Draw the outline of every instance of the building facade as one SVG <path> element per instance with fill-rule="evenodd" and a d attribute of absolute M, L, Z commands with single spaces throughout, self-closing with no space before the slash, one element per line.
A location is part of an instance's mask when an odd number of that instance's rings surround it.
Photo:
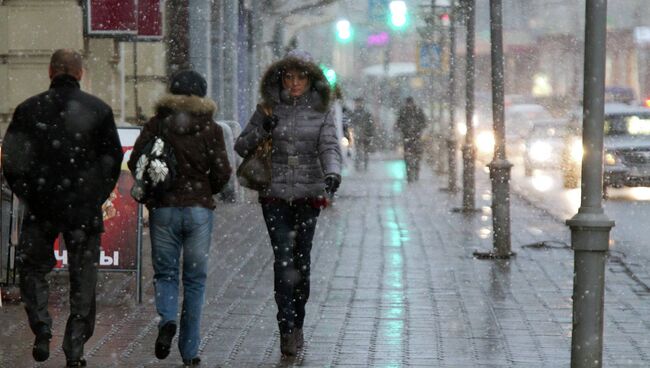
<path fill-rule="evenodd" d="M 79 51 L 84 56 L 85 72 L 82 82 L 82 89 L 99 97 L 112 106 L 118 124 L 125 125 L 136 122 L 135 90 L 141 116 L 152 115 L 154 102 L 166 89 L 166 50 L 163 42 L 159 41 L 134 44 L 130 42 L 122 42 L 112 38 L 91 38 L 84 35 L 84 14 L 81 0 L 0 0 L 0 92 L 0 133 L 4 133 L 15 107 L 26 98 L 46 90 L 49 85 L 48 71 L 49 59 L 53 51 L 60 48 L 71 48 Z M 134 54 L 137 54 L 137 72 L 134 66 Z M 137 46 L 137 53 L 132 52 Z"/>

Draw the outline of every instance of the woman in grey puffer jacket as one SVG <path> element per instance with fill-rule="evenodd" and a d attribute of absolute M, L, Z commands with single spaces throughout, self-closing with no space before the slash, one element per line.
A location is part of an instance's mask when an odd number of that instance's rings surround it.
<path fill-rule="evenodd" d="M 261 82 L 262 101 L 234 145 L 236 150 L 243 158 L 253 152 L 266 137 L 272 136 L 272 184 L 258 195 L 275 256 L 274 269 L 274 280 L 275 297 L 278 308 L 277 318 L 281 335 L 281 351 L 283 355 L 295 355 L 304 343 L 302 328 L 305 316 L 305 305 L 309 296 L 310 282 L 310 253 L 318 215 L 327 202 L 326 193 L 334 194 L 340 184 L 341 156 L 333 116 L 329 111 L 330 88 L 323 73 L 306 52 L 293 50 L 283 59 L 270 66 Z"/>

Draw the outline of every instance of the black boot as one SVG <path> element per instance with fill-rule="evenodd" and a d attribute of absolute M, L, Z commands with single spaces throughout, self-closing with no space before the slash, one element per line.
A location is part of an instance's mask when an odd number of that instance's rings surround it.
<path fill-rule="evenodd" d="M 303 329 L 301 328 L 296 328 L 295 330 L 294 328 L 295 341 L 297 349 L 302 349 L 304 345 L 304 340 Z"/>
<path fill-rule="evenodd" d="M 281 334 L 280 344 L 281 342 L 281 352 L 283 356 L 295 356 L 297 352 L 295 334 L 293 333 Z"/>
<path fill-rule="evenodd" d="M 87 363 L 85 359 L 75 359 L 73 360 L 67 360 L 66 367 L 66 368 L 79 367 L 84 367 L 88 364 Z"/>
<path fill-rule="evenodd" d="M 49 357 L 49 344 L 52 336 L 49 330 L 44 329 L 36 335 L 32 351 L 32 354 L 35 361 L 40 362 L 47 360 Z"/>
<path fill-rule="evenodd" d="M 184 367 L 190 367 L 199 366 L 201 361 L 199 357 L 197 357 L 187 360 L 185 360 L 183 361 Z"/>
<path fill-rule="evenodd" d="M 164 359 L 168 356 L 170 352 L 171 344 L 172 340 L 175 335 L 176 331 L 176 324 L 173 322 L 168 322 L 159 329 L 159 333 L 155 345 L 155 356 L 159 359 Z"/>

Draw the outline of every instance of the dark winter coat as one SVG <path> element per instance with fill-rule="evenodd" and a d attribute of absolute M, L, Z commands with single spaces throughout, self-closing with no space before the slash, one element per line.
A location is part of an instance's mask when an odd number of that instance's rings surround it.
<path fill-rule="evenodd" d="M 411 147 L 416 148 L 420 146 L 420 141 L 422 133 L 426 126 L 426 118 L 424 112 L 420 108 L 415 105 L 404 105 L 399 111 L 396 126 L 400 131 L 402 135 L 405 148 Z"/>
<path fill-rule="evenodd" d="M 355 138 L 360 141 L 367 141 L 371 139 L 375 134 L 375 125 L 371 114 L 365 109 L 355 109 L 350 113 L 350 124 L 353 128 L 355 132 Z"/>
<path fill-rule="evenodd" d="M 131 172 L 135 172 L 137 161 L 144 147 L 151 138 L 157 134 L 162 126 L 164 134 L 172 147 L 177 161 L 177 174 L 169 191 L 159 200 L 152 200 L 146 204 L 148 208 L 171 207 L 189 207 L 196 206 L 214 209 L 215 205 L 213 195 L 218 193 L 228 181 L 232 171 L 228 160 L 223 131 L 220 126 L 213 121 L 212 117 L 216 109 L 216 105 L 212 100 L 195 96 L 175 95 L 166 95 L 156 104 L 156 115 L 146 123 L 135 144 L 128 163 Z"/>
<path fill-rule="evenodd" d="M 341 175 L 341 152 L 339 147 L 333 113 L 329 108 L 330 88 L 320 68 L 313 63 L 292 57 L 288 57 L 270 66 L 263 78 L 261 84 L 262 104 L 271 108 L 273 114 L 279 118 L 276 128 L 269 132 L 263 129 L 264 111 L 259 106 L 236 142 L 235 149 L 241 157 L 245 157 L 250 153 L 267 137 L 272 136 L 273 147 L 272 154 L 272 184 L 268 189 L 260 192 L 260 198 L 277 198 L 289 201 L 306 198 L 317 198 L 325 195 L 324 177 L 328 174 Z M 310 89 L 298 98 L 291 98 L 281 85 L 283 72 L 290 69 L 296 69 L 307 72 L 310 82 Z"/>
<path fill-rule="evenodd" d="M 119 176 L 123 154 L 111 108 L 101 100 L 80 90 L 79 82 L 70 75 L 61 75 L 53 78 L 49 90 L 26 100 L 17 107 L 3 141 L 2 158 L 2 169 L 9 185 L 14 192 L 27 206 L 30 212 L 56 224 L 61 231 L 73 229 L 87 229 L 91 231 L 103 231 L 101 206 L 113 189 Z"/>

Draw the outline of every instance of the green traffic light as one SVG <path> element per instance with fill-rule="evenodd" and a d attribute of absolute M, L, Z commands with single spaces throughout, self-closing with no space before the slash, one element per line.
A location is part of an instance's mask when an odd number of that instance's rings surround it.
<path fill-rule="evenodd" d="M 349 21 L 344 19 L 340 20 L 336 23 L 337 37 L 338 40 L 343 43 L 347 42 L 351 40 L 353 35 L 353 30 Z"/>
<path fill-rule="evenodd" d="M 319 65 L 325 76 L 327 80 L 330 85 L 330 87 L 334 87 L 335 86 L 337 81 L 337 77 L 336 72 L 332 69 L 329 68 L 323 64 Z"/>
<path fill-rule="evenodd" d="M 401 0 L 397 0 L 389 2 L 389 11 L 390 9 L 389 18 L 389 23 L 392 28 L 396 30 L 402 29 L 406 27 L 408 23 L 408 16 L 407 7 L 405 2 Z"/>

